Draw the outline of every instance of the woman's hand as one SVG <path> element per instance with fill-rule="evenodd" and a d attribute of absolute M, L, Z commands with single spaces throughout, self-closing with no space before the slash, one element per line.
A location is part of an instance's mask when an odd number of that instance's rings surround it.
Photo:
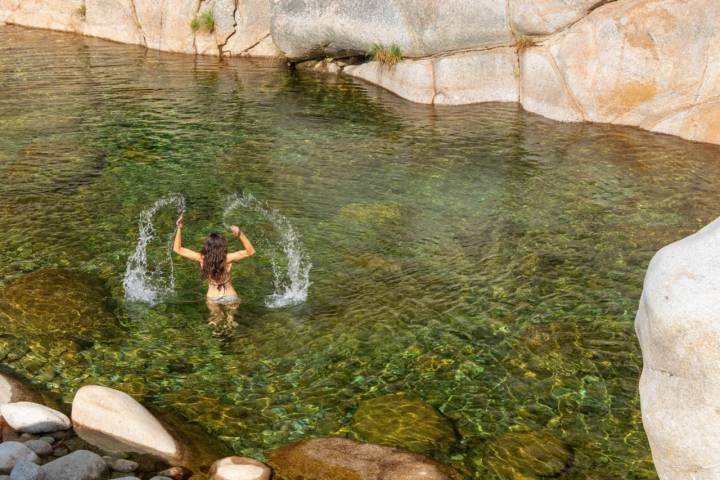
<path fill-rule="evenodd" d="M 183 227 L 183 214 L 181 214 L 176 221 L 176 226 L 179 230 L 180 229 Z"/>
<path fill-rule="evenodd" d="M 234 225 L 233 224 L 230 228 L 233 235 L 239 237 L 242 233 L 238 226 Z"/>

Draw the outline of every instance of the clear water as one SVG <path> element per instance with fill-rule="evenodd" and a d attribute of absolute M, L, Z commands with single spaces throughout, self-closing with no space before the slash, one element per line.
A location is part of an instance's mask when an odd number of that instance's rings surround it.
<path fill-rule="evenodd" d="M 270 63 L 179 56 L 69 35 L 0 27 L 0 290 L 0 359 L 6 366 L 69 401 L 78 385 L 93 382 L 118 387 L 153 405 L 183 416 L 231 444 L 235 452 L 260 458 L 274 447 L 310 435 L 347 434 L 359 401 L 392 392 L 413 392 L 452 420 L 461 440 L 444 460 L 476 478 L 486 478 L 485 442 L 507 431 L 550 431 L 573 448 L 576 460 L 563 478 L 655 478 L 642 426 L 636 386 L 642 363 L 632 326 L 646 265 L 656 249 L 701 227 L 716 215 L 715 194 L 720 187 L 719 148 L 626 128 L 551 122 L 506 103 L 441 109 L 407 103 L 381 90 L 346 79 L 291 72 Z M 203 285 L 194 265 L 175 259 L 175 292 L 152 305 L 126 301 L 123 280 L 128 260 L 137 251 L 139 215 L 163 196 L 179 192 L 186 199 L 185 243 L 198 248 L 206 233 L 237 222 L 256 244 L 259 254 L 235 268 L 235 284 L 244 301 L 230 329 L 209 325 Z M 289 219 L 313 268 L 306 302 L 288 308 L 269 308 L 265 303 L 275 290 L 273 263 L 283 266 L 282 235 L 258 210 L 241 209 L 224 219 L 227 198 L 247 192 Z M 147 248 L 147 263 L 156 267 L 166 256 L 177 208 L 169 205 L 154 215 L 155 236 Z"/>

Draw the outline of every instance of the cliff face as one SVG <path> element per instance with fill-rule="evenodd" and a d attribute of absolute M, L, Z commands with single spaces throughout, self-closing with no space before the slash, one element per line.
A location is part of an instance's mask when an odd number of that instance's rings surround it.
<path fill-rule="evenodd" d="M 268 0 L 0 0 L 0 21 L 26 26 L 72 32 L 132 44 L 136 44 L 163 51 L 199 54 L 219 55 L 272 56 L 279 54 L 270 37 L 270 5 Z M 211 17 L 214 24 L 211 29 L 201 22 L 193 29 L 193 19 L 200 19 L 205 12 L 212 12 Z"/>
<path fill-rule="evenodd" d="M 165 0 L 0 0 L 0 22 L 75 32 L 167 51 L 215 55 L 286 56 L 293 60 L 368 54 L 375 44 L 398 47 L 404 59 L 392 68 L 372 61 L 355 66 L 323 62 L 331 69 L 380 85 L 413 102 L 450 105 L 496 101 L 518 101 L 528 110 L 560 121 L 591 121 L 630 125 L 704 142 L 720 143 L 720 129 L 713 127 L 720 118 L 720 50 L 712 48 L 720 21 L 720 4 L 715 0 Z M 212 12 L 213 28 L 191 28 L 192 21 L 207 12 Z"/>

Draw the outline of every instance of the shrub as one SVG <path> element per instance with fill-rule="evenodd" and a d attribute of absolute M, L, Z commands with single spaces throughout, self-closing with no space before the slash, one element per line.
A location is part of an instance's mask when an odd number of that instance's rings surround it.
<path fill-rule="evenodd" d="M 370 53 L 371 59 L 378 62 L 382 65 L 385 65 L 391 68 L 393 67 L 402 60 L 402 53 L 400 48 L 397 44 L 393 44 L 389 47 L 382 44 L 377 43 L 372 46 Z"/>
<path fill-rule="evenodd" d="M 212 33 L 215 27 L 215 23 L 214 16 L 212 10 L 206 10 L 191 20 L 191 29 L 195 32 L 199 30 L 208 33 Z"/>
<path fill-rule="evenodd" d="M 81 6 L 76 9 L 75 13 L 83 20 L 85 20 L 87 11 L 85 3 L 82 3 Z"/>

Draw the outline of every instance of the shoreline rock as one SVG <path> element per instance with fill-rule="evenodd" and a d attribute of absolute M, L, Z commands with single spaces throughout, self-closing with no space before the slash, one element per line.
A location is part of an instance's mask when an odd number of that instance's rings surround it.
<path fill-rule="evenodd" d="M 9 425 L 18 432 L 36 434 L 49 433 L 69 429 L 71 425 L 70 419 L 65 415 L 58 411 L 37 403 L 22 401 L 21 402 L 9 403 L 0 406 L 0 414 L 7 423 Z"/>

